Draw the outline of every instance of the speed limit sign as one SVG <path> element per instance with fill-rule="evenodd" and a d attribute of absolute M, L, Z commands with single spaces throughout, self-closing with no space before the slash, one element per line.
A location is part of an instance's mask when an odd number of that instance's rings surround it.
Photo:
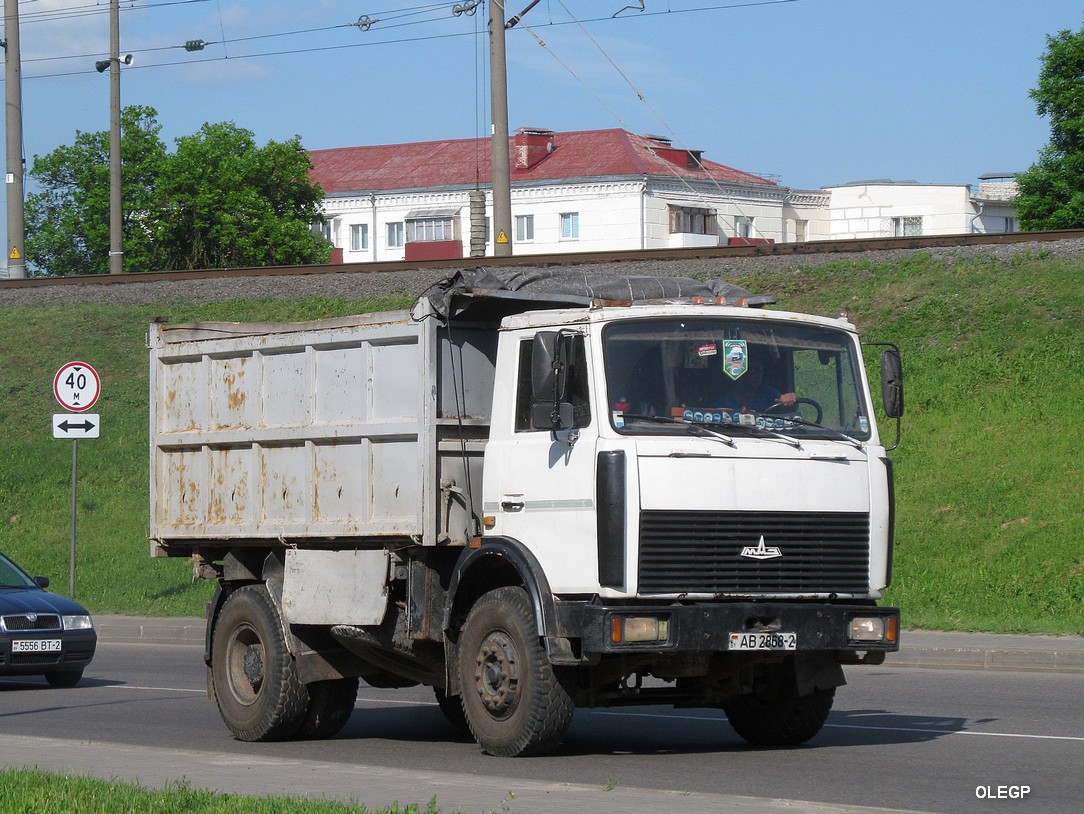
<path fill-rule="evenodd" d="M 91 365 L 78 361 L 72 361 L 62 366 L 56 373 L 53 383 L 54 395 L 61 406 L 72 412 L 82 412 L 91 408 L 98 399 L 101 389 L 100 377 Z"/>

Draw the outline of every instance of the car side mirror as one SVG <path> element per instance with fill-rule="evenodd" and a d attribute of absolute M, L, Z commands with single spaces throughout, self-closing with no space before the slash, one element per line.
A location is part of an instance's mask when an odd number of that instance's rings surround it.
<path fill-rule="evenodd" d="M 46 576 L 34 576 L 33 581 L 39 588 L 46 589 L 50 586 L 50 579 Z"/>

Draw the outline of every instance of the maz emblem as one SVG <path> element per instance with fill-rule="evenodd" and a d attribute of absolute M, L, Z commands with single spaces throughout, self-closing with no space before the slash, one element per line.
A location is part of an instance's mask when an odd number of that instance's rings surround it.
<path fill-rule="evenodd" d="M 740 556 L 757 560 L 764 560 L 781 557 L 783 552 L 777 547 L 766 547 L 763 535 L 759 538 L 759 543 L 757 547 L 747 546 L 742 549 Z"/>

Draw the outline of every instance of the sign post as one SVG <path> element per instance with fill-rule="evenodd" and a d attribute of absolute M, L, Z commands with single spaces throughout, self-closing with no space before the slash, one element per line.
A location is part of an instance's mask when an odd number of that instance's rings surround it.
<path fill-rule="evenodd" d="M 71 412 L 53 415 L 53 438 L 72 438 L 71 499 L 69 593 L 75 599 L 76 528 L 77 512 L 77 442 L 79 438 L 99 438 L 100 419 L 98 415 L 86 413 L 97 401 L 101 392 L 101 379 L 92 366 L 80 361 L 72 361 L 62 366 L 54 376 L 53 385 L 54 395 L 60 405 Z"/>

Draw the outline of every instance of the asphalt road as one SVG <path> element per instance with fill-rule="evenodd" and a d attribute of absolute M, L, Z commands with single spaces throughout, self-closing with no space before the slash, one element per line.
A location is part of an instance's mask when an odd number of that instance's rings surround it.
<path fill-rule="evenodd" d="M 1084 747 L 1084 717 L 1079 710 L 1081 674 L 880 667 L 850 668 L 827 726 L 810 744 L 800 749 L 773 751 L 748 749 L 718 712 L 650 707 L 577 712 L 563 750 L 550 757 L 511 760 L 488 757 L 446 723 L 426 688 L 396 691 L 362 687 L 353 718 L 337 739 L 317 742 L 250 744 L 233 741 L 206 694 L 199 646 L 104 643 L 78 688 L 56 691 L 38 679 L 0 679 L 0 765 L 23 765 L 137 781 L 154 787 L 184 778 L 193 785 L 229 791 L 354 799 L 372 808 L 392 802 L 425 804 L 434 795 L 442 812 L 657 812 L 816 812 L 885 809 L 962 814 L 993 811 L 1078 812 Z"/>

